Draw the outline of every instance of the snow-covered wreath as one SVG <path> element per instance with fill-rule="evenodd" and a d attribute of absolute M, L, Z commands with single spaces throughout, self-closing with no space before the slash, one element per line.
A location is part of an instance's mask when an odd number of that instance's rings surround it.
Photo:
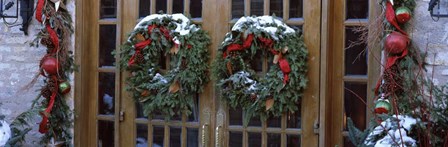
<path fill-rule="evenodd" d="M 247 124 L 249 119 L 254 116 L 259 116 L 264 120 L 271 116 L 279 116 L 285 112 L 294 112 L 298 110 L 298 104 L 303 96 L 303 91 L 307 84 L 307 58 L 308 52 L 306 48 L 300 32 L 296 31 L 281 21 L 271 16 L 262 16 L 260 17 L 243 17 L 239 19 L 233 27 L 231 32 L 227 33 L 225 39 L 222 43 L 213 66 L 214 75 L 217 79 L 217 85 L 222 89 L 220 96 L 225 101 L 233 108 L 238 107 L 242 107 L 245 114 L 244 123 Z M 261 57 L 267 57 L 270 66 L 264 77 L 257 76 L 252 65 L 261 63 L 254 63 L 259 62 Z"/>
<path fill-rule="evenodd" d="M 128 85 L 127 90 L 132 92 L 134 99 L 142 104 L 145 115 L 160 113 L 168 119 L 174 115 L 178 115 L 183 113 L 190 114 L 191 109 L 194 105 L 194 97 L 203 90 L 203 85 L 208 81 L 207 74 L 209 54 L 207 48 L 210 42 L 209 36 L 201 29 L 182 14 L 175 14 L 171 15 L 163 14 L 155 14 L 146 17 L 140 22 L 136 26 L 134 30 L 130 35 L 128 41 L 122 47 L 120 53 L 120 67 L 132 73 L 127 80 Z M 166 63 L 164 62 L 162 56 L 169 58 L 169 71 L 163 70 L 161 65 Z"/>

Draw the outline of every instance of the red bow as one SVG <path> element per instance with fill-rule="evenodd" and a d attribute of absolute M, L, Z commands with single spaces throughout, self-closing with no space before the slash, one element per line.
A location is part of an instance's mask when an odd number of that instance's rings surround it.
<path fill-rule="evenodd" d="M 56 82 L 52 84 L 56 85 L 56 89 L 53 91 L 48 104 L 47 107 L 44 112 L 41 113 L 41 114 L 43 118 L 40 124 L 39 125 L 39 132 L 43 134 L 48 132 L 48 118 L 51 113 L 52 109 L 54 105 L 55 99 L 57 95 L 57 93 L 59 89 L 57 78 L 56 76 L 51 76 L 52 80 Z"/>
<path fill-rule="evenodd" d="M 151 39 L 147 39 L 147 40 L 140 42 L 134 45 L 136 52 L 135 51 L 134 56 L 133 54 L 128 62 L 128 66 L 131 66 L 136 63 L 135 62 L 136 55 L 140 54 L 142 49 L 151 44 L 152 40 L 151 42 Z"/>
<path fill-rule="evenodd" d="M 288 82 L 289 78 L 289 74 L 291 71 L 291 70 L 290 66 L 288 62 L 285 58 L 281 57 L 283 58 L 279 59 L 279 66 L 282 71 L 284 76 L 283 83 L 286 84 Z"/>
<path fill-rule="evenodd" d="M 252 43 L 254 36 L 253 34 L 250 34 L 243 43 L 243 45 L 233 43 L 228 45 L 225 52 L 223 54 L 223 58 L 226 58 L 227 56 L 227 52 L 237 51 L 241 51 L 246 49 L 250 47 Z"/>
<path fill-rule="evenodd" d="M 395 10 L 394 10 L 392 5 L 391 2 L 388 1 L 386 4 L 386 15 L 385 13 L 387 21 L 394 26 L 397 30 L 403 34 L 405 34 L 407 37 L 407 33 L 401 29 L 401 28 L 398 24 L 397 20 L 396 19 Z"/>

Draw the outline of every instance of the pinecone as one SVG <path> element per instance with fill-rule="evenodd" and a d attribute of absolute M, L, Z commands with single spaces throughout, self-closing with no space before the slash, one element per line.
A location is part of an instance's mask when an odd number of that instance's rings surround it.
<path fill-rule="evenodd" d="M 51 39 L 49 38 L 42 38 L 41 40 L 41 44 L 45 46 L 49 49 L 51 49 L 55 48 L 55 47 Z"/>
<path fill-rule="evenodd" d="M 253 103 L 257 98 L 257 95 L 255 93 L 251 93 L 250 98 Z"/>
<path fill-rule="evenodd" d="M 139 53 L 137 54 L 136 55 L 136 59 L 137 63 L 144 63 L 144 58 L 143 54 Z"/>
<path fill-rule="evenodd" d="M 52 94 L 52 93 L 48 87 L 46 86 L 42 88 L 41 91 L 41 95 L 46 98 L 50 98 Z"/>
<path fill-rule="evenodd" d="M 400 86 L 402 82 L 400 78 L 398 77 L 399 75 L 399 71 L 397 66 L 395 65 L 391 67 L 390 68 L 385 70 L 384 73 L 384 82 L 385 82 L 382 87 L 383 90 L 387 93 L 397 93 L 402 92 L 401 86 Z"/>
<path fill-rule="evenodd" d="M 185 58 L 182 58 L 181 65 L 181 69 L 184 70 L 187 68 L 187 62 Z"/>

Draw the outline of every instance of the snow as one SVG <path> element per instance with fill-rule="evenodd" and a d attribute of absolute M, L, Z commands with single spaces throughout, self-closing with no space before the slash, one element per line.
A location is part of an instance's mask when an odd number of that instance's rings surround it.
<path fill-rule="evenodd" d="M 244 31 L 245 27 L 245 26 L 250 27 L 248 28 L 253 27 L 257 29 L 261 30 L 269 34 L 273 39 L 277 40 L 282 36 L 277 36 L 278 27 L 274 27 L 274 26 L 278 26 L 286 29 L 285 30 L 285 31 L 281 33 L 283 35 L 293 33 L 295 33 L 295 30 L 288 26 L 280 20 L 275 18 L 271 16 L 266 16 L 254 17 L 246 16 L 248 17 L 243 17 L 238 20 L 235 24 L 232 29 L 232 31 L 240 31 L 240 32 Z M 276 25 L 272 26 L 272 24 Z M 246 25 L 250 25 L 251 26 L 248 26 Z"/>
<path fill-rule="evenodd" d="M 144 18 L 135 26 L 134 30 L 140 29 L 142 28 L 146 28 L 146 22 L 152 21 L 156 19 L 161 20 L 164 18 L 170 18 L 176 21 L 171 22 L 173 23 L 177 26 L 175 30 L 173 30 L 173 32 L 177 32 L 182 36 L 188 35 L 191 31 L 194 32 L 198 31 L 199 29 L 196 25 L 192 24 L 190 20 L 184 15 L 180 13 L 176 13 L 178 14 L 171 14 L 173 15 L 167 14 L 154 14 L 147 16 Z M 180 44 L 180 42 L 177 37 L 174 37 L 173 40 L 176 44 Z M 174 22 L 177 21 L 179 22 Z"/>
<path fill-rule="evenodd" d="M 407 132 L 411 131 L 412 126 L 416 124 L 417 120 L 409 116 L 398 115 L 393 115 L 392 118 L 386 120 L 381 123 L 380 126 L 375 127 L 374 129 L 369 135 L 366 140 L 365 144 L 370 146 L 373 145 L 376 147 L 389 147 L 396 146 L 396 142 L 397 143 L 401 146 L 402 143 L 406 146 L 416 146 L 416 140 L 408 136 L 407 137 Z M 372 139 L 377 138 L 385 131 L 387 131 L 387 134 L 378 140 L 376 141 Z M 398 129 L 397 119 L 398 118 L 400 126 Z"/>
<path fill-rule="evenodd" d="M 165 84 L 169 82 L 160 74 L 158 73 L 157 72 L 153 79 L 154 80 L 159 81 Z"/>
<path fill-rule="evenodd" d="M 4 146 L 7 142 L 11 136 L 11 131 L 10 127 L 8 123 L 5 122 L 7 121 L 0 121 L 0 146 Z"/>

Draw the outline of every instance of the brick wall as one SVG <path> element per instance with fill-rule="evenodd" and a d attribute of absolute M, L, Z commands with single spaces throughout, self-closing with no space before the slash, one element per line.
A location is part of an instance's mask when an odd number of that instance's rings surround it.
<path fill-rule="evenodd" d="M 35 35 L 43 26 L 33 19 L 29 27 L 29 35 L 25 36 L 22 31 L 18 30 L 22 27 L 20 26 L 9 28 L 5 26 L 3 20 L 0 20 L 0 115 L 6 115 L 6 121 L 10 123 L 15 117 L 27 109 L 31 106 L 31 101 L 37 97 L 37 92 L 43 84 L 43 78 L 39 78 L 38 82 L 34 86 L 27 90 L 21 90 L 24 86 L 28 84 L 38 72 L 39 62 L 43 55 L 45 55 L 46 49 L 42 47 L 37 48 L 33 47 L 30 47 L 29 43 L 35 38 Z M 34 129 L 27 137 L 27 147 L 37 143 L 40 135 L 37 130 L 38 126 L 37 124 L 41 119 L 38 115 L 34 123 Z M 74 13 L 75 7 L 73 0 L 69 0 L 69 4 L 67 6 L 70 11 Z M 73 99 L 71 95 L 68 102 L 73 103 Z M 7 19 L 8 23 L 14 21 L 14 19 Z M 20 17 L 17 23 L 21 23 L 22 19 Z M 71 41 L 74 42 L 74 36 Z M 75 19 L 74 14 L 72 14 L 74 19 Z"/>

